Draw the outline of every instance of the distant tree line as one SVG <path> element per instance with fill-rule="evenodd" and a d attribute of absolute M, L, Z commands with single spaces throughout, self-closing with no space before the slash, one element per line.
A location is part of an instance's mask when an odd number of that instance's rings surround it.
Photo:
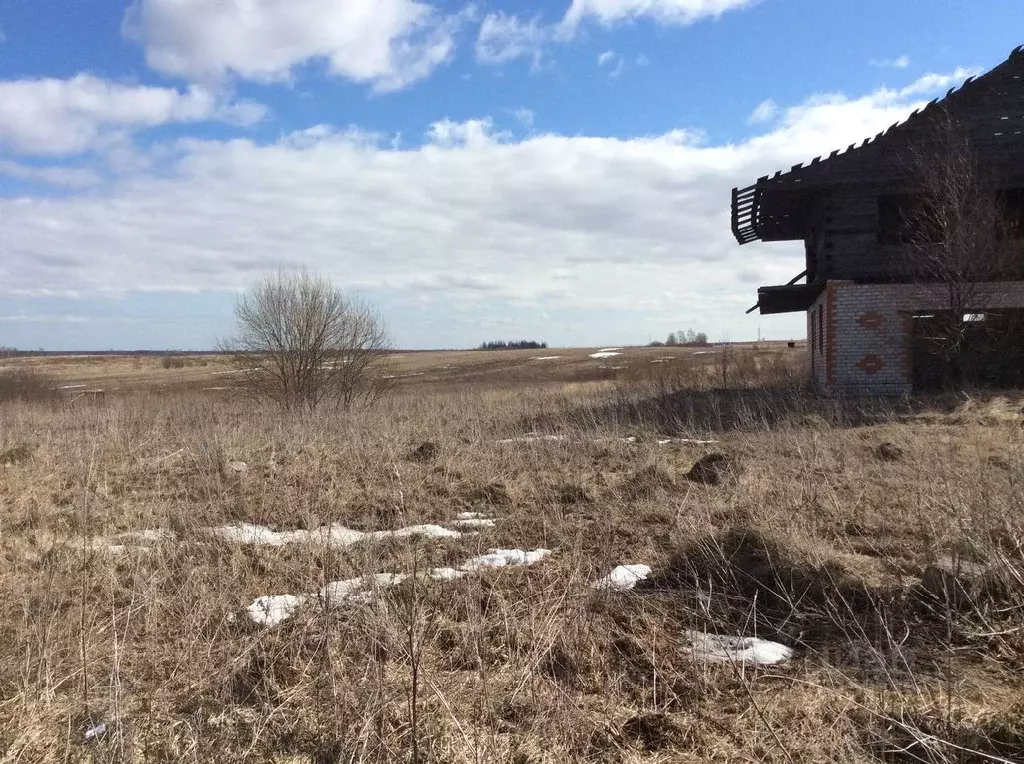
<path fill-rule="evenodd" d="M 665 342 L 654 341 L 649 344 L 653 347 L 669 346 L 671 347 L 680 346 L 705 346 L 709 344 L 706 333 L 700 332 L 696 332 L 690 329 L 670 333 Z"/>
<path fill-rule="evenodd" d="M 529 350 L 546 349 L 548 346 L 546 342 L 542 342 L 522 340 L 509 342 L 505 341 L 494 341 L 481 343 L 479 350 Z"/>

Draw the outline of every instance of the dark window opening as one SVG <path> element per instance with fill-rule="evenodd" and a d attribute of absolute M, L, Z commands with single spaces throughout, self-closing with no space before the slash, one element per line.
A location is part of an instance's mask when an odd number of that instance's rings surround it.
<path fill-rule="evenodd" d="M 1003 206 L 1008 222 L 1011 235 L 1018 239 L 1024 239 L 1024 189 L 1012 189 L 1000 193 L 1000 200 Z"/>
<path fill-rule="evenodd" d="M 910 194 L 896 194 L 879 197 L 878 203 L 879 223 L 878 241 L 882 244 L 897 245 L 940 243 L 943 239 L 943 231 L 932 208 L 922 196 Z"/>

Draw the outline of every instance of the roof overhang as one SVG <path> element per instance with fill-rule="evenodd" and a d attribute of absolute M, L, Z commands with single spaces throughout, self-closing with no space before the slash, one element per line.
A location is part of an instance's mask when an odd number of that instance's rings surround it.
<path fill-rule="evenodd" d="M 760 311 L 760 315 L 766 315 L 807 311 L 812 305 L 822 290 L 824 285 L 820 283 L 799 284 L 780 286 L 766 286 L 758 288 L 758 302 L 756 306 Z"/>

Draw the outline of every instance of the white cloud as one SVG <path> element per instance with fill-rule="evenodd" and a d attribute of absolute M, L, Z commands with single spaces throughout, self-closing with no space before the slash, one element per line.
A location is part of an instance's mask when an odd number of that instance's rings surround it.
<path fill-rule="evenodd" d="M 610 25 L 617 22 L 643 17 L 649 17 L 660 23 L 683 25 L 692 24 L 704 18 L 716 17 L 730 10 L 750 5 L 755 0 L 573 0 L 562 22 L 563 26 L 574 27 L 587 18 L 605 25 Z"/>
<path fill-rule="evenodd" d="M 560 21 L 545 25 L 537 16 L 526 22 L 514 15 L 501 12 L 488 14 L 481 25 L 476 46 L 477 57 L 481 62 L 495 64 L 523 57 L 531 57 L 534 67 L 538 66 L 546 47 L 557 42 L 568 42 L 576 37 L 583 22 L 589 20 L 607 26 L 644 17 L 666 25 L 690 25 L 703 19 L 716 17 L 730 10 L 752 4 L 757 0 L 573 0 Z M 598 63 L 603 66 L 611 61 L 613 51 L 607 51 L 598 56 Z M 646 65 L 650 61 L 642 54 L 637 57 L 637 65 Z M 613 77 L 622 72 L 622 57 Z"/>
<path fill-rule="evenodd" d="M 195 81 L 219 80 L 231 74 L 246 79 L 275 82 L 288 78 L 295 67 L 314 60 L 326 61 L 330 74 L 371 85 L 378 91 L 393 91 L 423 78 L 453 56 L 458 29 L 474 12 L 472 6 L 457 14 L 445 16 L 429 4 L 415 0 L 205 0 L 136 0 L 125 16 L 124 34 L 142 43 L 150 67 Z"/>
<path fill-rule="evenodd" d="M 82 188 L 98 184 L 101 177 L 94 171 L 82 168 L 66 167 L 37 167 L 21 164 L 8 160 L 0 159 L 0 174 L 19 180 L 42 183 L 73 188 Z"/>
<path fill-rule="evenodd" d="M 613 50 L 608 50 L 603 52 L 598 56 L 597 60 L 598 66 L 603 66 L 608 63 L 612 61 L 615 55 Z"/>
<path fill-rule="evenodd" d="M 685 130 L 634 139 L 536 134 L 517 140 L 499 131 L 489 119 L 435 122 L 421 148 L 395 148 L 386 136 L 316 127 L 263 146 L 247 139 L 179 141 L 173 164 L 157 173 L 133 174 L 108 187 L 69 197 L 31 196 L 0 200 L 0 297 L 75 293 L 86 296 L 138 291 L 234 290 L 249 285 L 264 269 L 299 263 L 327 271 L 344 286 L 373 292 L 420 319 L 393 326 L 402 342 L 429 342 L 428 330 L 452 344 L 479 343 L 481 333 L 511 331 L 545 313 L 569 318 L 556 329 L 566 337 L 595 340 L 599 329 L 616 341 L 615 326 L 670 327 L 686 324 L 714 334 L 753 335 L 752 320 L 742 312 L 753 303 L 752 273 L 768 283 L 784 283 L 804 267 L 801 243 L 736 245 L 729 228 L 730 188 L 871 136 L 920 107 L 924 87 L 946 81 L 941 76 L 896 90 L 881 90 L 862 97 L 819 96 L 782 111 L 771 128 L 740 143 L 716 144 Z"/>
<path fill-rule="evenodd" d="M 758 105 L 751 114 L 748 121 L 751 123 L 756 124 L 767 122 L 778 116 L 780 110 L 774 100 L 768 99 Z"/>
<path fill-rule="evenodd" d="M 534 125 L 535 117 L 534 111 L 528 108 L 521 107 L 513 111 L 514 116 L 526 129 L 532 129 Z"/>
<path fill-rule="evenodd" d="M 871 66 L 879 68 L 886 68 L 905 69 L 909 67 L 911 62 L 909 57 L 906 55 L 902 55 L 894 59 L 873 59 L 869 62 Z"/>
<path fill-rule="evenodd" d="M 172 88 L 132 85 L 110 82 L 88 74 L 80 74 L 70 79 L 33 79 L 0 81 L 0 148 L 28 154 L 63 155 L 84 152 L 122 133 L 169 123 L 197 122 L 214 119 L 247 125 L 259 120 L 264 115 L 264 107 L 250 102 L 226 101 L 204 88 L 195 86 L 183 91 Z"/>
<path fill-rule="evenodd" d="M 529 57 L 533 59 L 534 66 L 538 65 L 544 46 L 554 39 L 557 31 L 554 27 L 544 25 L 536 18 L 524 22 L 515 16 L 501 12 L 488 14 L 482 22 L 476 42 L 476 56 L 479 61 L 491 64 L 503 63 L 521 57 Z"/>
<path fill-rule="evenodd" d="M 959 67 L 954 72 L 945 74 L 931 73 L 923 75 L 909 85 L 904 87 L 898 91 L 899 97 L 905 98 L 932 93 L 955 86 L 960 85 L 966 78 L 979 75 L 983 70 L 979 68 L 969 68 Z"/>

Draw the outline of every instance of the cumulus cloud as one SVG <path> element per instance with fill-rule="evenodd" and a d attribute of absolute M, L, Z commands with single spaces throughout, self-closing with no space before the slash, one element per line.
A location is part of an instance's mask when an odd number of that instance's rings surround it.
<path fill-rule="evenodd" d="M 532 58 L 534 67 L 538 66 L 546 48 L 553 43 L 570 41 L 576 37 L 582 22 L 590 20 L 608 27 L 616 23 L 646 17 L 665 25 L 689 25 L 705 18 L 716 17 L 730 10 L 751 4 L 755 0 L 572 0 L 571 4 L 559 21 L 545 25 L 537 16 L 526 22 L 515 15 L 502 12 L 487 14 L 478 33 L 476 48 L 477 59 L 484 63 L 497 64 L 523 57 Z M 609 50 L 597 57 L 600 66 L 610 63 L 614 54 Z M 620 57 L 613 77 L 621 73 L 624 60 Z M 637 59 L 638 65 L 646 65 L 649 61 L 641 54 Z"/>
<path fill-rule="evenodd" d="M 144 46 L 147 63 L 156 70 L 196 81 L 218 80 L 230 75 L 258 81 L 279 81 L 289 78 L 294 68 L 310 61 L 326 61 L 330 74 L 373 86 L 378 91 L 394 91 L 423 78 L 453 56 L 458 29 L 474 12 L 471 5 L 458 14 L 444 15 L 433 6 L 417 0 L 266 0 L 256 3 L 246 0 L 136 0 L 125 16 L 124 33 Z"/>
<path fill-rule="evenodd" d="M 17 180 L 42 183 L 50 185 L 72 188 L 82 188 L 98 184 L 101 179 L 98 173 L 88 169 L 71 167 L 39 167 L 21 164 L 13 161 L 0 159 L 0 174 Z"/>
<path fill-rule="evenodd" d="M 247 101 L 226 101 L 205 88 L 195 86 L 186 90 L 115 83 L 84 73 L 69 79 L 48 78 L 0 81 L 0 148 L 24 154 L 57 155 L 75 154 L 91 149 L 118 134 L 169 123 L 199 122 L 213 119 L 248 125 L 260 120 L 265 112 L 263 106 Z"/>
<path fill-rule="evenodd" d="M 591 19 L 605 25 L 641 17 L 649 17 L 660 23 L 685 25 L 694 23 L 705 18 L 716 17 L 730 10 L 750 5 L 755 0 L 572 0 L 572 4 L 566 13 L 562 22 L 563 26 L 574 27 L 584 20 Z"/>
<path fill-rule="evenodd" d="M 909 57 L 906 55 L 902 55 L 894 59 L 873 59 L 869 62 L 871 66 L 879 68 L 884 68 L 905 69 L 909 67 L 911 62 Z"/>
<path fill-rule="evenodd" d="M 522 57 L 532 58 L 535 66 L 539 64 L 544 46 L 556 38 L 557 31 L 556 27 L 544 25 L 536 17 L 526 22 L 513 15 L 499 12 L 486 15 L 481 24 L 476 43 L 476 56 L 479 61 L 490 64 L 502 63 Z"/>
<path fill-rule="evenodd" d="M 778 105 L 771 99 L 764 100 L 754 109 L 749 118 L 749 122 L 755 124 L 767 122 L 778 116 L 780 110 Z"/>
<path fill-rule="evenodd" d="M 719 144 L 683 130 L 634 139 L 536 134 L 517 140 L 499 130 L 489 119 L 435 122 L 422 146 L 397 148 L 384 136 L 318 127 L 263 145 L 248 139 L 181 141 L 173 149 L 174 162 L 157 173 L 135 173 L 87 194 L 27 196 L 0 200 L 0 252 L 0 298 L 46 294 L 98 295 L 145 291 L 233 290 L 247 286 L 265 269 L 300 264 L 326 270 L 345 286 L 388 296 L 389 303 L 444 316 L 445 326 L 466 328 L 452 343 L 478 342 L 484 318 L 538 316 L 541 312 L 599 316 L 609 322 L 674 326 L 699 310 L 700 328 L 738 327 L 753 300 L 752 273 L 767 283 L 784 283 L 803 268 L 801 244 L 736 245 L 729 228 L 729 191 L 733 186 L 871 136 L 922 106 L 916 95 L 939 78 L 856 97 L 822 95 L 781 111 L 772 128 L 739 143 Z M 400 338 L 412 343 L 421 326 L 395 326 Z"/>

